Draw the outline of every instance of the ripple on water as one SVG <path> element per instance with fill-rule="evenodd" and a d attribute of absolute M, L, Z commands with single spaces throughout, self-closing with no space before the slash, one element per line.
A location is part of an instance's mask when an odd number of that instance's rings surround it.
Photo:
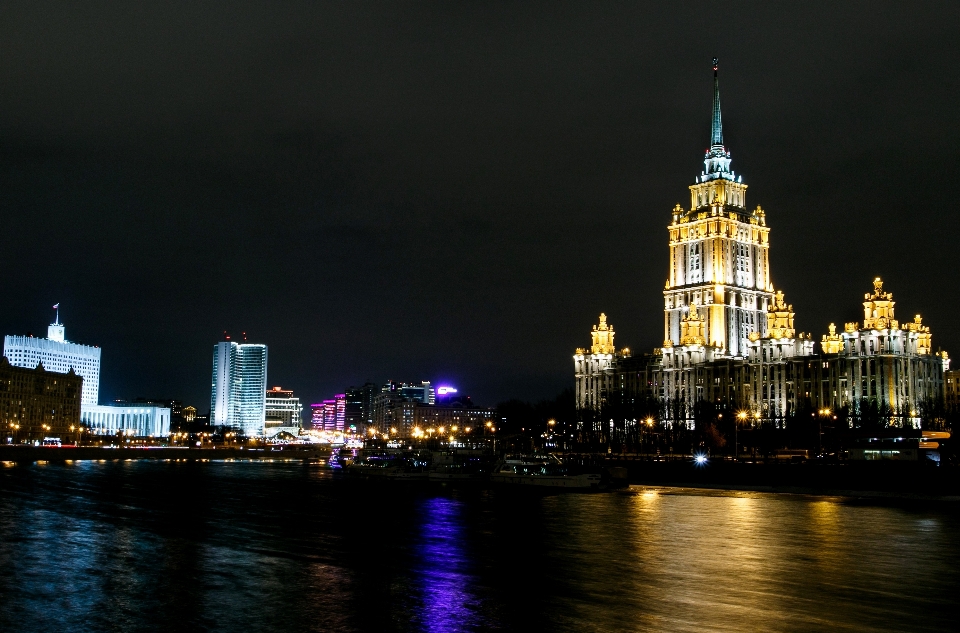
<path fill-rule="evenodd" d="M 73 631 L 181 630 L 462 631 L 743 631 L 747 630 L 846 631 L 953 630 L 960 521 L 954 508 L 852 504 L 842 498 L 660 488 L 634 488 L 617 494 L 529 494 L 525 491 L 466 490 L 332 480 L 327 471 L 293 462 L 138 462 L 2 465 L 0 481 L 0 630 Z"/>

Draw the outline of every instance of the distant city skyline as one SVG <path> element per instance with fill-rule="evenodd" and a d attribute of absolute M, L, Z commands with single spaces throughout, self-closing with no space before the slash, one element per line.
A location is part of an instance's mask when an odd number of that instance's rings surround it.
<path fill-rule="evenodd" d="M 960 353 L 957 299 L 942 290 L 960 232 L 951 186 L 960 131 L 955 122 L 957 4 L 837 4 L 786 14 L 781 6 L 759 4 L 708 12 L 698 4 L 654 12 L 649 5 L 570 5 L 546 20 L 523 6 L 477 6 L 467 18 L 459 5 L 398 5 L 376 12 L 357 6 L 297 5 L 265 22 L 259 12 L 235 11 L 228 20 L 193 13 L 189 30 L 176 11 L 142 20 L 101 7 L 88 7 L 90 21 L 113 26 L 87 38 L 82 20 L 50 21 L 43 1 L 22 8 L 24 19 L 0 25 L 7 52 L 0 61 L 6 96 L 0 124 L 1 263 L 6 275 L 0 333 L 41 332 L 59 302 L 70 339 L 103 345 L 100 399 L 164 396 L 206 409 L 209 347 L 226 330 L 270 345 L 272 382 L 294 390 L 307 404 L 366 381 L 422 377 L 462 385 L 477 402 L 549 398 L 571 385 L 568 350 L 582 344 L 582 327 L 606 312 L 622 344 L 643 351 L 661 344 L 661 289 L 669 276 L 662 230 L 673 205 L 684 203 L 693 159 L 709 142 L 711 88 L 703 79 L 705 65 L 720 57 L 724 76 L 724 140 L 734 147 L 737 169 L 777 222 L 771 233 L 771 284 L 787 289 L 800 332 L 858 319 L 847 286 L 824 280 L 882 278 L 902 304 L 920 308 L 939 348 Z M 508 26 L 523 37 L 500 36 Z"/>

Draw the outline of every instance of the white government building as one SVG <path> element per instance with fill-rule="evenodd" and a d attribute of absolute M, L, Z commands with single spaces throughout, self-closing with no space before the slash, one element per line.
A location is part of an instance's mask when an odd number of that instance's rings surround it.
<path fill-rule="evenodd" d="M 81 424 L 89 429 L 92 434 L 111 436 L 120 434 L 136 437 L 164 437 L 170 434 L 171 409 L 153 404 L 139 404 L 133 405 L 118 404 L 114 405 L 81 405 Z"/>
<path fill-rule="evenodd" d="M 83 378 L 81 405 L 97 405 L 98 397 L 101 349 L 97 347 L 66 341 L 64 325 L 57 318 L 54 324 L 49 325 L 47 339 L 31 336 L 5 335 L 3 356 L 6 356 L 11 365 L 31 369 L 42 363 L 45 370 L 60 373 L 67 373 L 72 366 L 75 373 Z"/>
<path fill-rule="evenodd" d="M 3 354 L 12 365 L 32 369 L 41 363 L 47 371 L 67 374 L 72 367 L 76 374 L 83 378 L 81 394 L 81 425 L 88 428 L 94 435 L 111 435 L 122 434 L 130 436 L 157 437 L 169 435 L 171 412 L 169 408 L 146 404 L 130 406 L 124 404 L 112 405 L 98 405 L 101 348 L 67 341 L 65 337 L 65 325 L 60 323 L 58 311 L 55 323 L 48 325 L 48 338 L 14 335 L 5 335 Z"/>

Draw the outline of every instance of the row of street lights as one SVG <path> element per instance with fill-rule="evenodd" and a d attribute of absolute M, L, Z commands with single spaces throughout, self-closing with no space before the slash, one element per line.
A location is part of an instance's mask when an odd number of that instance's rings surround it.
<path fill-rule="evenodd" d="M 414 427 L 411 431 L 411 437 L 415 439 L 431 439 L 435 436 L 439 438 L 449 434 L 448 441 L 452 442 L 456 441 L 458 433 L 468 435 L 476 429 L 469 426 L 461 428 L 459 425 L 452 425 L 448 427 L 444 425 L 445 426 L 429 427 L 425 429 L 418 426 Z M 397 427 L 392 427 L 387 431 L 380 431 L 371 427 L 367 431 L 371 439 L 376 439 L 378 436 L 386 440 L 395 439 L 399 438 Z M 487 421 L 483 429 L 485 434 L 494 434 L 497 430 L 492 421 Z"/>
<path fill-rule="evenodd" d="M 18 439 L 19 431 L 21 427 L 21 424 L 17 422 L 9 422 L 8 425 L 9 431 Z M 86 430 L 84 427 L 77 427 L 76 425 L 72 425 L 68 428 L 71 434 L 77 433 L 78 435 Z M 42 422 L 40 426 L 44 434 L 50 433 L 52 430 L 52 426 Z"/>

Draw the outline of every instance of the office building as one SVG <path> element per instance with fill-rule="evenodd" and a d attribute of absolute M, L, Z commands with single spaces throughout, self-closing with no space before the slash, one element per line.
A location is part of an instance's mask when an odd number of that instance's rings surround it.
<path fill-rule="evenodd" d="M 267 370 L 267 346 L 262 344 L 238 343 L 227 340 L 214 345 L 210 424 L 215 427 L 222 426 L 230 427 L 250 437 L 263 436 L 265 431 L 265 410 Z"/>
<path fill-rule="evenodd" d="M 322 401 L 321 403 L 315 403 L 311 404 L 311 421 L 310 428 L 314 430 L 320 431 L 324 430 L 324 419 L 325 405 Z"/>
<path fill-rule="evenodd" d="M 336 394 L 334 397 L 334 429 L 342 432 L 350 430 L 346 428 L 346 398 L 345 394 Z"/>
<path fill-rule="evenodd" d="M 41 363 L 46 371 L 65 374 L 72 370 L 83 379 L 82 404 L 87 405 L 94 405 L 98 403 L 98 397 L 101 351 L 99 347 L 66 341 L 64 324 L 60 323 L 58 313 L 54 323 L 48 326 L 48 338 L 40 338 L 31 336 L 7 335 L 4 339 L 4 349 L 3 354 L 12 366 L 34 369 Z"/>
<path fill-rule="evenodd" d="M 171 430 L 181 430 L 186 423 L 185 410 L 180 400 L 172 399 L 138 397 L 131 401 L 117 400 L 109 406 L 125 406 L 132 405 L 136 406 L 145 405 L 151 405 L 163 408 L 168 408 L 170 411 L 170 421 L 169 425 Z"/>
<path fill-rule="evenodd" d="M 947 411 L 954 413 L 960 413 L 960 370 L 951 370 L 944 372 L 944 381 L 945 403 Z"/>
<path fill-rule="evenodd" d="M 416 402 L 427 405 L 433 405 L 436 400 L 436 392 L 430 381 L 422 381 L 418 384 L 406 383 L 398 383 L 390 379 L 373 398 L 373 427 L 381 431 L 394 427 L 401 428 L 413 421 L 395 417 L 401 415 L 401 408 L 396 407 L 400 403 Z"/>
<path fill-rule="evenodd" d="M 271 437 L 283 432 L 294 435 L 298 435 L 302 427 L 302 407 L 299 398 L 295 396 L 292 390 L 285 390 L 277 386 L 267 391 L 265 395 L 265 434 Z"/>
<path fill-rule="evenodd" d="M 145 437 L 158 438 L 170 435 L 171 409 L 159 403 L 147 402 L 108 405 L 86 405 L 82 408 L 81 423 L 92 435 L 106 436 Z"/>
<path fill-rule="evenodd" d="M 4 356 L 0 361 L 0 438 L 3 443 L 16 443 L 41 440 L 45 437 L 58 437 L 65 441 L 71 438 L 81 424 L 81 404 L 83 379 L 70 368 L 64 373 L 47 371 L 40 362 L 35 368 L 26 368 L 13 365 Z"/>
<path fill-rule="evenodd" d="M 316 403 L 311 405 L 311 429 L 319 431 L 337 431 L 337 398 L 323 400 L 321 403 Z M 345 402 L 341 399 L 341 405 L 345 411 Z"/>
<path fill-rule="evenodd" d="M 435 390 L 429 381 L 416 386 L 400 384 L 389 381 L 375 398 L 374 422 L 373 426 L 378 432 L 397 437 L 415 437 L 418 429 L 426 435 L 430 429 L 457 427 L 462 430 L 480 428 L 495 420 L 495 409 L 474 406 L 468 396 L 460 396 L 453 387 L 441 387 Z"/>
<path fill-rule="evenodd" d="M 366 428 L 373 424 L 374 402 L 376 395 L 380 392 L 380 388 L 372 382 L 367 382 L 359 387 L 351 387 L 345 390 L 345 424 L 347 429 L 352 429 L 356 432 L 364 433 Z"/>

